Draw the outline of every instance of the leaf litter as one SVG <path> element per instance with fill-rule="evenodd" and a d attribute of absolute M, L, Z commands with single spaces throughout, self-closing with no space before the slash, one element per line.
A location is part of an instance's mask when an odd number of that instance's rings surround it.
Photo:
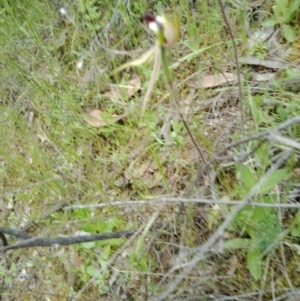
<path fill-rule="evenodd" d="M 103 111 L 95 109 L 96 110 L 91 110 L 88 114 L 84 114 L 83 117 L 84 121 L 90 125 L 98 128 L 103 127 L 116 123 L 116 122 L 121 120 L 127 116 L 128 112 L 125 113 L 121 115 L 114 114 L 110 115 Z"/>
<path fill-rule="evenodd" d="M 112 101 L 121 100 L 124 102 L 136 94 L 140 90 L 141 86 L 141 82 L 140 77 L 136 76 L 131 79 L 124 85 L 111 85 L 111 89 L 103 94 L 103 96 L 112 100 Z M 125 118 L 128 114 L 130 110 L 128 110 L 123 114 L 120 115 L 116 114 L 109 114 L 102 110 L 94 109 L 82 115 L 84 121 L 90 125 L 98 128 L 107 126 L 115 123 Z"/>
<path fill-rule="evenodd" d="M 211 88 L 219 86 L 228 83 L 236 82 L 237 80 L 237 75 L 232 73 L 225 72 L 223 73 L 215 74 L 213 75 L 199 76 L 193 79 L 188 80 L 186 83 L 189 86 L 193 88 Z"/>

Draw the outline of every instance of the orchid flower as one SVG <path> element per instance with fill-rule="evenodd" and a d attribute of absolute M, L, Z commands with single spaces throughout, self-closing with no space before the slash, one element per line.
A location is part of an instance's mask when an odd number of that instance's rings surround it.
<path fill-rule="evenodd" d="M 156 36 L 156 40 L 155 44 L 138 58 L 135 60 L 124 64 L 114 70 L 113 75 L 129 67 L 138 66 L 144 63 L 154 56 L 154 63 L 152 72 L 148 87 L 144 98 L 142 108 L 141 117 L 143 117 L 144 112 L 152 91 L 159 75 L 159 71 L 162 65 L 165 73 L 167 77 L 167 82 L 170 86 L 172 79 L 168 68 L 165 50 L 165 47 L 169 47 L 173 45 L 178 40 L 179 36 L 179 18 L 177 13 L 175 10 L 173 22 L 167 19 L 164 15 L 160 16 L 156 16 L 150 13 L 144 14 L 141 18 L 141 20 L 146 22 L 150 30 L 154 32 Z"/>

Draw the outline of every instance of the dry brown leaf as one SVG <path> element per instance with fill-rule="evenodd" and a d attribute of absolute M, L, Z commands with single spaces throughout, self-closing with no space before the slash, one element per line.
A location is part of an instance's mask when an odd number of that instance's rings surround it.
<path fill-rule="evenodd" d="M 140 78 L 136 76 L 127 82 L 127 84 L 123 85 L 112 85 L 110 91 L 104 93 L 103 96 L 107 97 L 108 98 L 120 99 L 125 100 L 133 96 L 139 90 L 141 86 L 141 82 Z"/>
<path fill-rule="evenodd" d="M 147 187 L 152 189 L 154 187 L 161 185 L 163 178 L 162 174 L 158 171 L 157 161 L 150 159 L 145 159 L 144 156 L 140 157 L 138 156 L 135 160 L 131 161 L 130 165 L 129 166 L 126 170 L 124 175 L 126 179 L 130 181 L 133 179 L 142 179 L 144 183 L 147 183 Z M 167 152 L 162 152 L 158 154 L 160 164 L 163 164 L 167 159 L 169 153 Z"/>
<path fill-rule="evenodd" d="M 266 73 L 254 73 L 252 74 L 253 80 L 258 81 L 267 81 L 271 80 L 275 78 L 277 74 L 276 72 L 270 72 Z"/>
<path fill-rule="evenodd" d="M 223 84 L 236 81 L 237 79 L 237 75 L 230 73 L 225 72 L 223 73 L 217 74 L 204 76 L 200 78 L 198 78 L 192 79 L 186 82 L 187 85 L 193 88 L 210 88 L 222 85 Z"/>
<path fill-rule="evenodd" d="M 107 118 L 103 118 L 101 115 L 105 114 L 105 112 L 98 110 L 95 109 L 86 114 L 86 112 L 83 116 L 84 121 L 86 122 L 90 125 L 96 127 L 103 127 L 114 123 L 124 118 L 127 114 L 127 113 L 121 115 L 113 114 L 111 117 L 111 119 Z"/>
<path fill-rule="evenodd" d="M 268 39 L 269 39 L 274 32 L 274 26 L 270 26 L 268 27 L 263 27 L 253 32 L 250 31 L 248 34 L 249 36 L 249 38 L 247 42 L 248 46 L 247 49 L 253 49 L 262 43 L 263 43 Z"/>
<path fill-rule="evenodd" d="M 133 96 L 138 90 L 139 92 L 139 90 L 141 86 L 141 81 L 139 77 L 136 77 L 132 79 L 128 82 L 126 89 L 126 93 L 127 91 L 128 97 L 129 97 Z"/>
<path fill-rule="evenodd" d="M 139 165 L 137 164 L 131 164 L 128 169 L 128 170 L 125 171 L 125 175 L 126 179 L 130 180 L 135 179 L 141 179 L 146 183 L 148 188 L 152 188 L 160 184 L 163 179 L 162 175 L 158 172 L 158 169 L 155 162 L 154 161 L 149 159 Z"/>
<path fill-rule="evenodd" d="M 291 64 L 288 62 L 284 62 L 279 60 L 271 59 L 266 59 L 262 60 L 258 58 L 251 56 L 247 57 L 245 57 L 239 58 L 239 63 L 243 64 L 256 65 L 265 67 L 273 69 L 281 69 L 285 68 Z"/>

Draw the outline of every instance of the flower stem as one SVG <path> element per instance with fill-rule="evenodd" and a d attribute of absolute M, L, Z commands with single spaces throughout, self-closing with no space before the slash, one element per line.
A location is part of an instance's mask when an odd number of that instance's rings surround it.
<path fill-rule="evenodd" d="M 168 64 L 166 50 L 163 44 L 160 44 L 162 67 L 163 72 L 165 75 L 170 96 L 171 100 L 171 104 L 170 105 L 174 104 L 178 107 L 178 112 L 186 130 L 201 159 L 203 163 L 205 162 L 204 157 L 194 138 L 193 134 L 192 134 L 188 125 L 180 109 L 180 105 L 177 98 L 177 94 L 173 84 L 173 75 L 170 70 Z"/>

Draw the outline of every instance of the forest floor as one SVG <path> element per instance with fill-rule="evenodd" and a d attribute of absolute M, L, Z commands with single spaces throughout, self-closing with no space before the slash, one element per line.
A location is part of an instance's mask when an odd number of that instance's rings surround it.
<path fill-rule="evenodd" d="M 159 74 L 143 113 L 142 105 L 153 75 L 153 60 L 134 67 L 130 66 L 117 74 L 113 73 L 116 68 L 141 56 L 155 43 L 155 38 L 140 18 L 145 12 L 166 13 L 172 19 L 173 8 L 170 1 L 89 0 L 60 1 L 12 1 L 4 0 L 0 5 L 0 39 L 1 67 L 0 126 L 1 136 L 0 159 L 0 229 L 7 237 L 9 250 L 1 256 L 0 274 L 3 279 L 0 289 L 1 300 L 245 300 L 300 300 L 299 254 L 300 216 L 298 212 L 300 197 L 300 160 L 300 86 L 299 1 L 222 1 L 222 10 L 219 1 L 176 1 L 176 7 L 180 14 L 180 40 L 167 50 L 170 70 L 174 73 L 173 87 L 176 92 L 177 104 L 172 103 L 163 71 Z M 26 246 L 26 240 L 17 239 L 18 232 L 32 238 L 64 238 L 107 233 L 115 238 L 68 245 L 53 243 L 49 246 Z M 25 242 L 24 248 L 12 249 L 19 242 Z"/>

